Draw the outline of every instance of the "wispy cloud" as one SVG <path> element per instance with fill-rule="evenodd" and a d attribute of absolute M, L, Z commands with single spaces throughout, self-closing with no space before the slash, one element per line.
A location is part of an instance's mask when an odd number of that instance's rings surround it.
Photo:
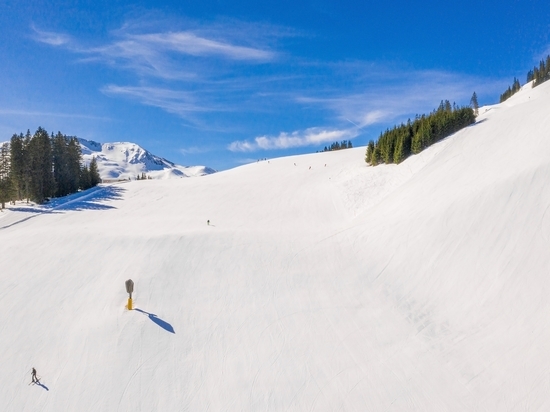
<path fill-rule="evenodd" d="M 139 100 L 143 104 L 160 108 L 170 113 L 176 114 L 182 117 L 187 117 L 190 113 L 201 112 L 219 111 L 224 110 L 211 105 L 207 106 L 202 106 L 196 99 L 195 93 L 186 91 L 178 91 L 165 88 L 138 86 L 126 86 L 108 85 L 102 88 L 102 92 L 108 95 L 116 95 Z"/>
<path fill-rule="evenodd" d="M 142 34 L 123 34 L 121 39 L 102 46 L 86 49 L 80 49 L 79 52 L 84 55 L 83 61 L 101 61 L 129 69 L 141 76 L 165 79 L 196 80 L 203 78 L 206 73 L 199 68 L 197 59 L 217 58 L 248 63 L 261 63 L 273 60 L 276 54 L 272 51 L 232 44 L 228 42 L 201 37 L 189 31 L 165 32 Z M 212 73 L 212 68 L 207 72 Z"/>
<path fill-rule="evenodd" d="M 129 69 L 141 76 L 165 79 L 183 79 L 198 78 L 205 73 L 197 67 L 197 60 L 218 59 L 246 64 L 262 64 L 276 59 L 277 53 L 266 46 L 258 46 L 247 44 L 250 38 L 246 31 L 248 26 L 244 25 L 241 35 L 234 29 L 229 33 L 224 33 L 221 28 L 205 30 L 205 29 L 186 30 L 154 29 L 150 23 L 141 28 L 134 24 L 128 24 L 113 33 L 113 39 L 101 45 L 87 46 L 65 34 L 40 30 L 33 26 L 34 40 L 53 46 L 64 47 L 80 55 L 82 62 L 103 62 L 119 68 Z"/>
<path fill-rule="evenodd" d="M 357 136 L 358 132 L 357 128 L 353 128 L 338 130 L 325 129 L 319 127 L 315 127 L 300 131 L 295 131 L 291 133 L 282 132 L 277 136 L 260 136 L 255 138 L 251 141 L 245 140 L 232 142 L 228 146 L 229 150 L 235 152 L 252 152 L 260 150 L 277 150 L 324 144 L 324 143 L 337 141 L 343 139 L 351 139 Z"/>
<path fill-rule="evenodd" d="M 97 116 L 82 114 L 69 113 L 49 112 L 34 111 L 24 110 L 4 109 L 0 108 L 0 115 L 20 116 L 25 117 L 48 117 L 69 118 L 97 120 L 112 120 L 106 117 Z"/>
<path fill-rule="evenodd" d="M 441 100 L 449 100 L 453 102 L 468 102 L 474 90 L 479 95 L 492 95 L 500 90 L 503 86 L 503 81 L 483 79 L 448 72 L 429 70 L 408 70 L 393 73 L 399 77 L 389 82 L 385 81 L 385 76 L 375 74 L 356 82 L 354 92 L 347 94 L 345 90 L 318 91 L 312 90 L 309 95 L 299 95 L 295 97 L 297 103 L 307 106 L 316 105 L 324 108 L 335 114 L 338 119 L 350 122 L 360 128 L 391 121 L 404 121 L 403 117 L 426 113 L 436 108 Z M 379 69 L 375 69 L 375 73 L 379 73 Z"/>
<path fill-rule="evenodd" d="M 228 42 L 201 37 L 190 31 L 179 31 L 181 32 L 158 33 L 139 35 L 131 35 L 127 37 L 135 43 L 166 50 L 194 56 L 218 56 L 233 60 L 265 61 L 272 60 L 276 55 L 273 51 L 231 44 Z"/>
<path fill-rule="evenodd" d="M 47 44 L 54 46 L 59 46 L 68 45 L 73 39 L 68 35 L 61 33 L 52 32 L 44 31 L 38 29 L 33 26 L 31 26 L 34 32 L 34 37 L 33 35 L 34 40 Z"/>
<path fill-rule="evenodd" d="M 352 139 L 364 133 L 377 135 L 381 129 L 434 109 L 443 98 L 465 105 L 475 90 L 481 102 L 484 95 L 496 95 L 507 85 L 499 81 L 436 70 L 420 70 L 389 62 L 345 61 L 341 62 L 315 61 L 287 55 L 281 38 L 301 36 L 293 31 L 265 25 L 232 22 L 169 24 L 141 19 L 128 22 L 109 34 L 109 39 L 99 44 L 87 45 L 63 34 L 34 29 L 36 41 L 70 50 L 84 63 L 92 62 L 107 65 L 118 71 L 132 73 L 135 77 L 112 81 L 120 84 L 107 84 L 100 89 L 104 95 L 136 101 L 143 105 L 155 107 L 186 120 L 184 125 L 205 132 L 233 133 L 239 136 L 258 136 L 252 139 L 235 140 L 226 147 L 233 152 L 251 152 L 261 150 L 280 150 L 319 145 L 344 139 Z M 250 130 L 251 124 L 256 125 L 269 116 L 280 121 L 282 130 L 289 113 L 304 110 L 308 122 L 296 131 L 276 134 L 274 130 Z M 197 149 L 181 149 L 184 155 Z M 328 127 L 307 127 L 320 124 Z"/>

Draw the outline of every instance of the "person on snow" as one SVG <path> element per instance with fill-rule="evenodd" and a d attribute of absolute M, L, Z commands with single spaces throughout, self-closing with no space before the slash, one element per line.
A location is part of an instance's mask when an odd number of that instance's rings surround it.
<path fill-rule="evenodd" d="M 38 383 L 39 380 L 38 379 L 36 375 L 36 373 L 37 373 L 35 368 L 33 367 L 31 372 L 32 382 L 33 383 Z"/>

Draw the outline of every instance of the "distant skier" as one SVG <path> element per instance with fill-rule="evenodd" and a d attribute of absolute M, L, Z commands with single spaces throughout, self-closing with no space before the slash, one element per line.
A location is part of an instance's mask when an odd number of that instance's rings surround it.
<path fill-rule="evenodd" d="M 207 220 L 207 225 L 210 225 L 210 220 Z"/>
<path fill-rule="evenodd" d="M 33 367 L 31 372 L 32 382 L 33 383 L 38 383 L 39 381 L 36 375 L 36 373 L 37 373 L 35 368 Z"/>

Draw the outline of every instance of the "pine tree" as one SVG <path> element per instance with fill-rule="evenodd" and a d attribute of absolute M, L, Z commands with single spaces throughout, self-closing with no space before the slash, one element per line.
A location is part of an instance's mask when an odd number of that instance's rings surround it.
<path fill-rule="evenodd" d="M 68 166 L 70 179 L 69 180 L 68 185 L 70 193 L 75 193 L 79 190 L 80 186 L 81 164 L 82 155 L 81 152 L 81 147 L 79 143 L 77 138 L 71 137 L 67 145 L 67 164 Z"/>
<path fill-rule="evenodd" d="M 52 138 L 52 153 L 53 159 L 54 177 L 56 184 L 56 188 L 55 195 L 58 197 L 65 196 L 71 193 L 70 186 L 70 172 L 68 162 L 68 144 L 66 136 L 62 135 L 60 131 L 54 136 Z"/>
<path fill-rule="evenodd" d="M 397 164 L 401 163 L 404 159 L 405 157 L 403 141 L 403 136 L 400 136 L 397 140 L 393 156 L 393 163 Z"/>
<path fill-rule="evenodd" d="M 80 187 L 82 190 L 86 190 L 90 188 L 91 184 L 90 173 L 88 168 L 85 164 L 81 169 L 80 174 Z"/>
<path fill-rule="evenodd" d="M 89 166 L 90 182 L 91 187 L 94 187 L 101 183 L 101 178 L 98 169 L 97 161 L 95 157 L 96 156 L 93 156 Z"/>
<path fill-rule="evenodd" d="M 479 107 L 477 96 L 475 91 L 474 91 L 470 101 L 470 106 L 474 111 L 475 116 L 477 116 L 478 115 Z"/>
<path fill-rule="evenodd" d="M 5 209 L 5 203 L 12 200 L 15 193 L 13 182 L 11 176 L 10 153 L 9 143 L 5 143 L 0 146 L 0 209 Z"/>
<path fill-rule="evenodd" d="M 365 160 L 367 164 L 371 164 L 372 160 L 372 156 L 375 146 L 374 141 L 372 140 L 370 140 L 367 146 L 366 155 L 366 156 Z"/>
<path fill-rule="evenodd" d="M 54 196 L 55 182 L 53 174 L 53 168 L 51 144 L 50 138 L 47 132 L 39 126 L 29 143 L 30 174 L 29 197 L 38 203 L 42 203 L 48 198 Z"/>
<path fill-rule="evenodd" d="M 16 199 L 21 200 L 25 197 L 27 197 L 27 188 L 29 180 L 28 169 L 28 153 L 26 149 L 26 145 L 25 138 L 22 133 L 20 135 L 14 134 L 11 139 L 10 144 L 11 172 L 13 183 L 16 193 Z"/>
<path fill-rule="evenodd" d="M 372 153 L 371 160 L 371 165 L 374 166 L 378 165 L 380 162 L 381 154 L 380 156 L 380 151 L 377 145 L 375 147 Z"/>

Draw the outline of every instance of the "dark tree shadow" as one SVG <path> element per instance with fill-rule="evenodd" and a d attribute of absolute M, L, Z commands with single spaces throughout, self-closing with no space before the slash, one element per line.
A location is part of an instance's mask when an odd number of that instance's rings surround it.
<path fill-rule="evenodd" d="M 66 211 L 71 210 L 75 211 L 86 210 L 100 210 L 113 209 L 116 207 L 100 203 L 121 199 L 125 189 L 118 186 L 99 186 L 73 194 L 58 198 L 54 198 L 42 205 L 31 205 L 27 207 L 22 206 L 18 207 L 10 207 L 9 210 L 13 211 L 40 214 L 58 213 L 56 211 Z"/>
<path fill-rule="evenodd" d="M 73 211 L 90 210 L 102 210 L 113 209 L 116 207 L 102 203 L 104 202 L 122 199 L 122 193 L 126 190 L 118 186 L 101 186 L 66 197 L 66 201 L 61 200 L 57 203 L 56 199 L 51 200 L 46 208 L 50 207 L 55 210 L 69 210 Z"/>
<path fill-rule="evenodd" d="M 101 210 L 114 209 L 116 207 L 109 205 L 101 203 L 103 202 L 122 199 L 122 193 L 126 190 L 118 186 L 98 186 L 90 189 L 60 198 L 54 198 L 42 205 L 29 205 L 29 207 L 22 206 L 9 208 L 10 211 L 33 213 L 24 217 L 0 227 L 0 230 L 9 228 L 26 221 L 37 216 L 44 214 L 63 213 L 63 211 Z"/>
<path fill-rule="evenodd" d="M 171 333 L 175 334 L 175 332 L 171 324 L 159 318 L 155 314 L 149 313 L 138 308 L 134 308 L 134 310 L 135 310 L 146 315 L 148 315 L 149 319 L 162 328 L 167 331 Z"/>

